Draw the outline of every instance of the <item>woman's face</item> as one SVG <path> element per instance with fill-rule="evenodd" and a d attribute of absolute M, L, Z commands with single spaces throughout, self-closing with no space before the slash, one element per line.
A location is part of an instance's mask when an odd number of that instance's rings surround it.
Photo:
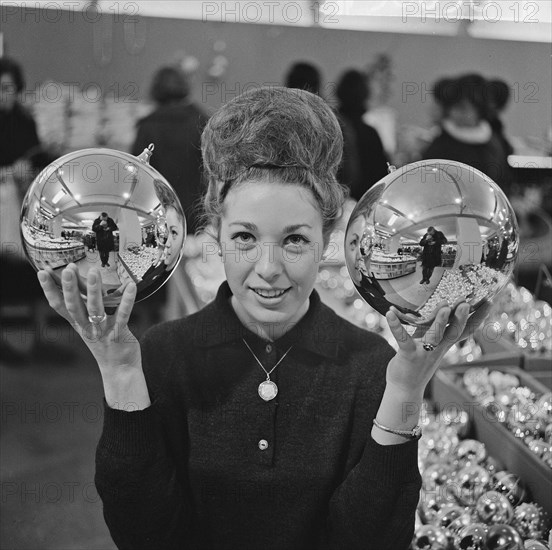
<path fill-rule="evenodd" d="M 364 218 L 360 216 L 353 221 L 347 231 L 346 252 L 346 257 L 348 258 L 349 268 L 349 272 L 351 276 L 358 285 L 362 279 L 359 263 L 363 261 L 360 249 L 361 240 L 365 226 Z"/>
<path fill-rule="evenodd" d="M 311 190 L 292 185 L 250 182 L 231 190 L 225 199 L 220 228 L 220 243 L 227 280 L 233 293 L 232 305 L 242 323 L 258 333 L 270 339 L 278 338 L 302 317 L 308 309 L 308 299 L 314 286 L 323 250 L 323 220 Z"/>
<path fill-rule="evenodd" d="M 183 224 L 178 215 L 174 207 L 168 207 L 165 214 L 167 230 L 167 240 L 165 244 L 165 258 L 166 270 L 172 269 L 178 260 L 183 244 L 185 235 Z"/>
<path fill-rule="evenodd" d="M 478 112 L 474 105 L 470 101 L 462 100 L 450 107 L 448 113 L 448 118 L 452 120 L 458 127 L 473 127 L 478 125 L 480 121 L 480 117 Z"/>

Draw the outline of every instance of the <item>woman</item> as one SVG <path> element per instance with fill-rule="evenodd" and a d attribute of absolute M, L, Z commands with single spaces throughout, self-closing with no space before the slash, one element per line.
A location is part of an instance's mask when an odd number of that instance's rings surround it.
<path fill-rule="evenodd" d="M 135 295 L 135 285 L 127 285 L 116 316 L 104 317 L 99 276 L 89 278 L 86 304 L 76 290 L 74 265 L 63 272 L 63 294 L 44 271 L 38 274 L 50 304 L 81 333 L 100 366 L 106 401 L 104 430 L 97 451 L 96 485 L 103 501 L 106 521 L 119 548 L 278 549 L 406 549 L 411 542 L 420 483 L 417 461 L 418 421 L 423 392 L 440 359 L 467 325 L 468 305 L 458 306 L 447 329 L 450 308 L 442 307 L 424 348 L 410 338 L 392 310 L 385 316 L 398 343 L 397 354 L 381 337 L 353 326 L 322 304 L 314 286 L 323 248 L 340 212 L 344 193 L 334 178 L 341 159 L 342 137 L 335 115 L 318 96 L 299 90 L 261 87 L 231 100 L 212 117 L 202 136 L 202 149 L 208 185 L 205 201 L 206 215 L 215 230 L 227 277 L 214 301 L 193 316 L 153 327 L 138 344 L 127 327 Z"/>
<path fill-rule="evenodd" d="M 144 274 L 141 281 L 137 284 L 137 293 L 147 288 L 150 293 L 155 292 L 167 279 L 167 274 L 171 272 L 179 260 L 185 236 L 185 220 L 181 208 L 177 203 L 176 196 L 164 185 L 155 179 L 154 186 L 156 194 L 164 211 L 165 219 L 165 232 L 163 237 L 159 237 L 159 253 L 157 259 L 148 269 Z"/>
<path fill-rule="evenodd" d="M 436 95 L 436 99 L 442 101 L 443 113 L 441 132 L 433 141 L 423 154 L 423 159 L 443 159 L 461 162 L 479 170 L 488 176 L 500 186 L 508 196 L 512 182 L 512 175 L 507 159 L 508 153 L 487 120 L 489 109 L 486 90 L 486 80 L 477 74 L 468 74 L 446 84 L 447 88 Z"/>
<path fill-rule="evenodd" d="M 175 190 L 184 209 L 188 222 L 188 230 L 191 234 L 198 229 L 197 206 L 202 194 L 200 140 L 202 130 L 207 120 L 207 116 L 191 99 L 190 87 L 186 76 L 180 68 L 175 66 L 161 67 L 155 74 L 152 83 L 150 94 L 157 108 L 150 114 L 138 122 L 137 133 L 132 149 L 133 155 L 138 155 L 151 143 L 155 143 L 155 152 L 150 161 L 151 165 L 159 171 L 169 182 Z"/>
<path fill-rule="evenodd" d="M 355 200 L 359 201 L 366 191 L 381 179 L 387 175 L 387 159 L 382 142 L 378 133 L 373 127 L 366 124 L 363 119 L 369 98 L 369 89 L 366 75 L 356 70 L 348 70 L 342 76 L 337 87 L 336 93 L 339 101 L 339 115 L 342 125 L 345 138 L 344 162 L 339 173 L 340 181 L 350 187 L 350 194 Z"/>

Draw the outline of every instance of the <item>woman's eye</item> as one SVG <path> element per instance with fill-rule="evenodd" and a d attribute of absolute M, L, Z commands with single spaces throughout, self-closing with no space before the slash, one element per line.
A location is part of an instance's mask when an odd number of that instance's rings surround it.
<path fill-rule="evenodd" d="M 286 241 L 290 244 L 295 246 L 299 246 L 304 244 L 308 244 L 310 242 L 306 237 L 296 234 L 298 235 L 291 235 L 287 237 Z"/>
<path fill-rule="evenodd" d="M 250 233 L 244 232 L 240 232 L 232 236 L 232 240 L 234 240 L 239 246 L 239 244 L 246 245 L 251 244 L 254 242 L 254 238 Z"/>

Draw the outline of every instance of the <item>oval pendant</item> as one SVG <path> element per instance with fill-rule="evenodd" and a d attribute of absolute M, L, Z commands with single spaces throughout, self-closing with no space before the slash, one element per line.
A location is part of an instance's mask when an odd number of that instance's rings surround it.
<path fill-rule="evenodd" d="M 277 384 L 269 380 L 261 383 L 258 388 L 258 392 L 260 397 L 265 401 L 269 401 L 275 398 L 278 392 Z"/>

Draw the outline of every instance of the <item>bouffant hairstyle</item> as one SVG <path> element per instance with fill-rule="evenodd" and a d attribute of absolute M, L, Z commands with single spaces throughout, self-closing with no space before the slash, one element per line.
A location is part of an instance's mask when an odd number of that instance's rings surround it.
<path fill-rule="evenodd" d="M 226 196 L 231 189 L 241 184 L 254 181 L 297 185 L 308 189 L 313 193 L 322 216 L 325 243 L 339 216 L 344 200 L 344 188 L 337 182 L 336 175 L 342 156 L 343 138 L 339 124 L 332 110 L 319 96 L 303 90 L 280 87 L 261 87 L 244 93 L 225 104 L 209 120 L 202 135 L 202 153 L 208 188 L 204 198 L 205 223 L 214 225 L 218 237 L 220 226 L 220 218 Z"/>
<path fill-rule="evenodd" d="M 189 95 L 189 85 L 185 74 L 179 67 L 167 66 L 159 69 L 154 75 L 150 91 L 150 95 L 154 101 L 160 105 L 164 105 L 184 99 Z"/>

